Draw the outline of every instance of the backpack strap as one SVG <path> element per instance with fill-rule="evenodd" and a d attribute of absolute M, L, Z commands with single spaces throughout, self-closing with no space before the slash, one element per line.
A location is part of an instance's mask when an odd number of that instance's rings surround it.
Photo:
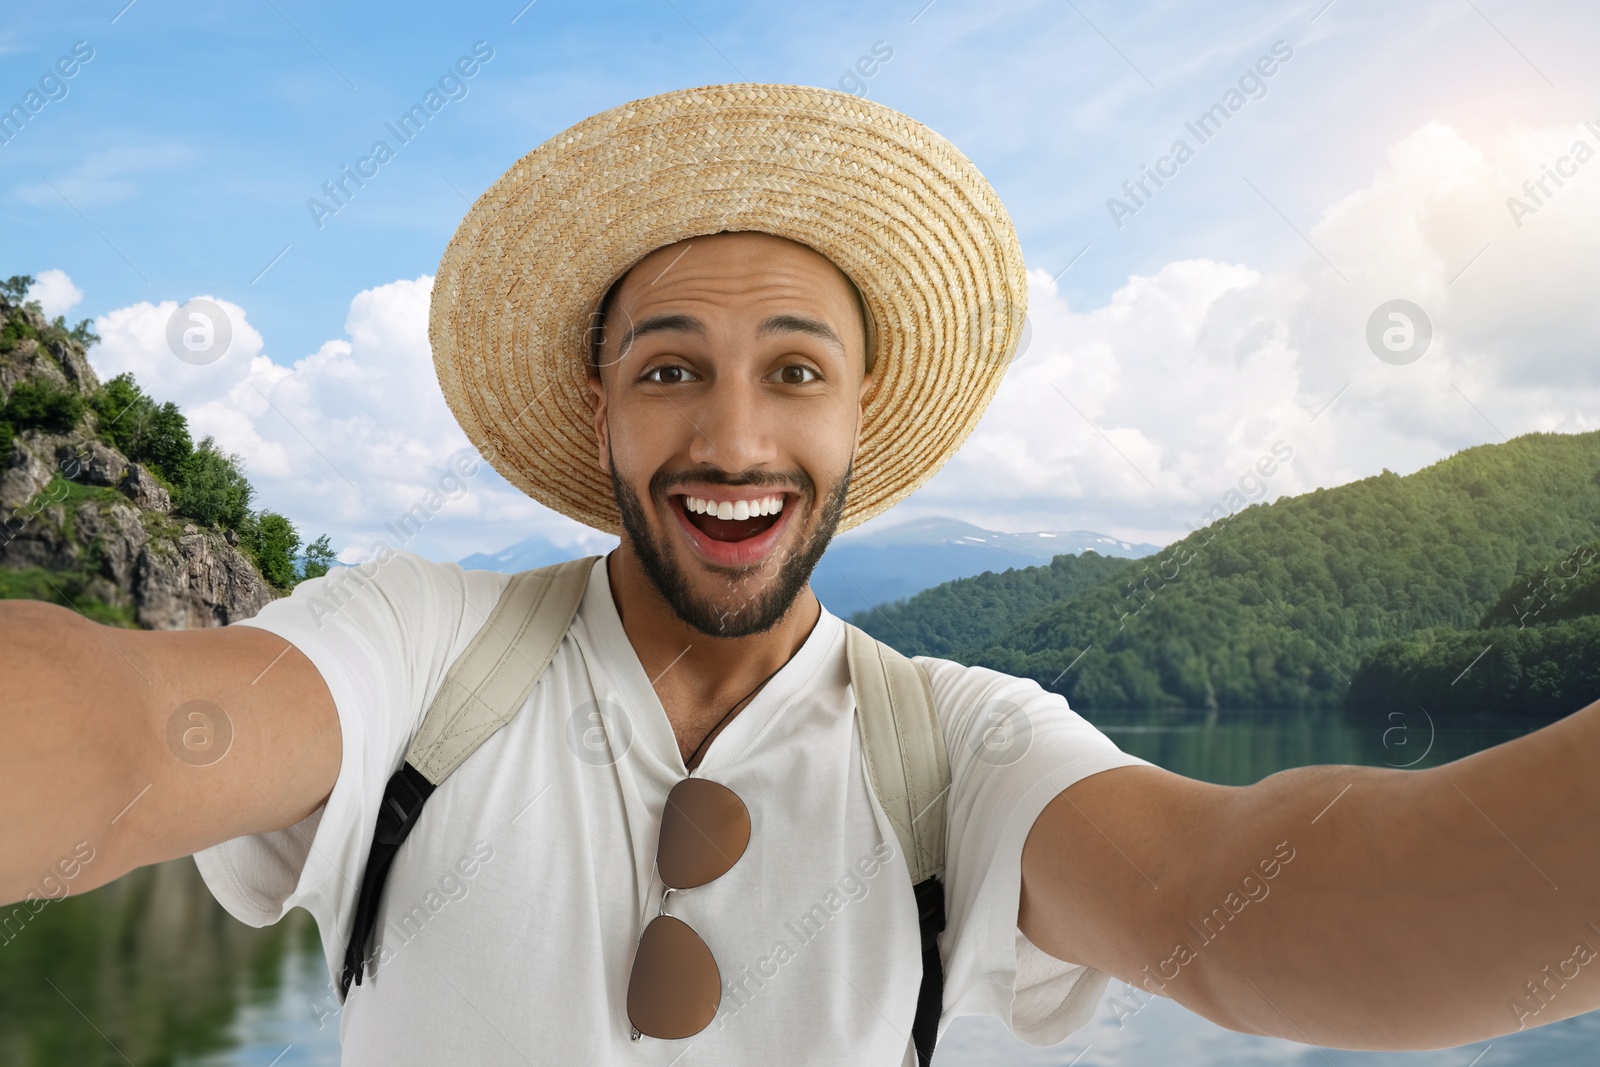
<path fill-rule="evenodd" d="M 587 586 L 593 563 L 601 556 L 589 556 L 514 575 L 484 626 L 450 668 L 405 759 L 433 784 L 438 785 L 490 736 L 517 714 L 550 662 L 570 626 Z"/>
<path fill-rule="evenodd" d="M 929 1065 L 942 1012 L 943 974 L 937 939 L 946 922 L 942 876 L 946 854 L 946 794 L 951 784 L 946 747 L 927 674 L 907 657 L 853 625 L 846 622 L 846 648 L 865 762 L 876 795 L 896 833 L 912 879 L 919 917 L 923 970 L 912 1034 L 921 1067 Z"/>
<path fill-rule="evenodd" d="M 914 884 L 943 873 L 946 823 L 943 797 L 950 783 L 946 749 L 927 675 L 909 659 L 852 624 L 846 623 L 846 652 L 857 703 L 864 758 L 877 795 L 898 837 Z"/>
<path fill-rule="evenodd" d="M 366 948 L 376 920 L 379 901 L 392 861 L 436 787 L 489 737 L 517 713 L 548 666 L 582 600 L 593 563 L 602 557 L 593 555 L 513 575 L 486 622 L 449 668 L 401 765 L 387 783 L 357 901 L 353 928 L 346 952 L 340 992 L 342 1004 L 352 982 L 361 984 Z"/>

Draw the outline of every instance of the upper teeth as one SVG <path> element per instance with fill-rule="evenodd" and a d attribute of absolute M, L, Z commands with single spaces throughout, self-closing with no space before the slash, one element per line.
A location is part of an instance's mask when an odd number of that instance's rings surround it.
<path fill-rule="evenodd" d="M 690 496 L 686 497 L 686 506 L 689 511 L 697 513 L 706 513 L 723 520 L 734 519 L 740 520 L 777 513 L 783 507 L 783 495 L 776 495 L 755 500 L 718 501 Z"/>

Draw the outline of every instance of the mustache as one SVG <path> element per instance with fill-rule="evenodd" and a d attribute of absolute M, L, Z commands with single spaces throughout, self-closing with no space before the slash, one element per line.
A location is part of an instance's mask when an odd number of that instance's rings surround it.
<path fill-rule="evenodd" d="M 649 489 L 654 496 L 663 497 L 672 489 L 691 483 L 699 483 L 732 487 L 753 487 L 792 491 L 803 498 L 810 498 L 814 492 L 813 480 L 802 471 L 787 473 L 774 473 L 755 472 L 742 476 L 731 476 L 719 470 L 659 472 L 651 478 Z"/>

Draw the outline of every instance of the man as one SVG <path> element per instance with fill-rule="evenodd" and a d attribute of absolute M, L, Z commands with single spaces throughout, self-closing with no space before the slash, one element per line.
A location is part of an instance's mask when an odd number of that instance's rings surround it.
<path fill-rule="evenodd" d="M 902 115 L 844 94 L 785 86 L 726 86 L 639 100 L 581 123 L 520 161 L 476 203 L 440 263 L 430 327 L 443 392 L 471 438 L 513 483 L 562 513 L 621 534 L 620 548 L 592 565 L 577 615 L 528 704 L 442 783 L 396 861 L 370 966 L 342 1004 L 341 1037 L 349 1063 L 914 1063 L 909 1030 L 922 971 L 907 867 L 864 773 L 840 621 L 820 606 L 806 580 L 833 533 L 881 512 L 932 476 L 975 425 L 1020 337 L 1024 286 L 1014 232 L 988 186 L 958 151 Z M 1561 1019 L 1600 1005 L 1600 862 L 1592 840 L 1600 805 L 1600 703 L 1535 733 L 1435 770 L 1305 767 L 1238 789 L 1188 781 L 1126 754 L 1033 682 L 922 656 L 949 755 L 942 1018 L 991 1013 L 1033 1044 L 1057 1042 L 1087 1021 L 1113 975 L 1238 1030 L 1345 1048 L 1443 1048 Z M 383 791 L 442 681 L 510 580 L 385 550 L 375 566 L 307 582 L 247 624 L 167 635 L 108 630 L 48 604 L 0 604 L 0 641 L 11 696 L 0 708 L 0 898 L 14 900 L 74 840 L 92 839 L 100 855 L 78 883 L 86 889 L 143 864 L 193 853 L 215 895 L 240 920 L 263 926 L 298 904 L 315 913 L 336 975 Z M 751 812 L 748 847 L 721 877 L 671 895 L 668 910 L 706 940 L 724 983 L 716 1021 L 687 1040 L 635 1039 L 625 1004 L 640 932 L 666 894 L 654 852 L 669 789 L 700 776 L 734 791 Z M 168 730 L 200 702 L 231 732 L 226 754 L 202 765 L 173 757 Z"/>

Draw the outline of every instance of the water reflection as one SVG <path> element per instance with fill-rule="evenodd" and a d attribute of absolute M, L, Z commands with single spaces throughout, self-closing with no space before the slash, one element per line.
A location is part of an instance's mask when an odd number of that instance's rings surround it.
<path fill-rule="evenodd" d="M 315 923 L 298 908 L 273 928 L 255 929 L 234 921 L 212 899 L 190 858 L 141 869 L 100 889 L 52 902 L 22 924 L 9 927 L 0 943 L 0 1063 L 7 1065 L 93 1067 L 160 1067 L 237 1048 L 230 1027 L 242 1007 L 282 994 L 283 961 L 296 943 L 315 937 Z"/>
<path fill-rule="evenodd" d="M 1449 716 L 1418 709 L 1413 715 L 1358 722 L 1338 712 L 1264 711 L 1204 711 L 1164 710 L 1087 713 L 1083 716 L 1125 750 L 1174 772 L 1220 785 L 1248 785 L 1282 769 L 1313 764 L 1341 764 L 1418 769 L 1441 765 L 1529 732 L 1528 723 L 1512 719 L 1452 721 Z"/>

